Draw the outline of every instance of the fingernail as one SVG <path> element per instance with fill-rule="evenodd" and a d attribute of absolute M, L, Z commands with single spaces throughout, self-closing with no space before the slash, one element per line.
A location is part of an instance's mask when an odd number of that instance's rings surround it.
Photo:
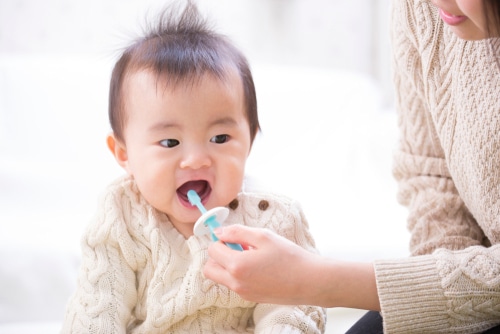
<path fill-rule="evenodd" d="M 223 227 L 219 227 L 215 229 L 214 228 L 214 233 L 218 236 L 222 235 L 224 233 L 224 229 Z"/>

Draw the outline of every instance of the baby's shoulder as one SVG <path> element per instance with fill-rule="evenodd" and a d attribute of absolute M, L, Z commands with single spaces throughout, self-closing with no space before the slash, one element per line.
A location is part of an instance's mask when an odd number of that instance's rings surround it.
<path fill-rule="evenodd" d="M 268 228 L 291 239 L 297 229 L 307 228 L 307 223 L 302 209 L 298 201 L 284 194 L 269 192 L 241 192 L 234 201 L 229 204 L 230 214 L 227 220 L 226 224 L 242 224 L 248 226 Z"/>
<path fill-rule="evenodd" d="M 118 177 L 113 180 L 106 186 L 104 191 L 104 195 L 118 196 L 124 194 L 136 193 L 138 192 L 136 184 L 134 180 L 131 176 L 127 175 L 123 175 Z"/>
<path fill-rule="evenodd" d="M 151 211 L 150 206 L 143 197 L 137 187 L 135 180 L 128 175 L 117 178 L 107 185 L 100 197 L 97 208 L 97 220 L 102 224 L 106 224 L 111 226 L 124 225 L 129 228 L 139 228 L 145 221 L 144 217 L 148 217 L 148 212 Z"/>
<path fill-rule="evenodd" d="M 236 199 L 229 204 L 229 208 L 240 214 L 256 218 L 264 216 L 275 216 L 302 215 L 302 209 L 298 201 L 284 194 L 269 192 L 240 192 Z"/>
<path fill-rule="evenodd" d="M 283 207 L 287 207 L 299 205 L 298 201 L 286 195 L 272 192 L 257 191 L 255 192 L 243 192 L 239 193 L 236 200 L 240 202 L 245 205 L 250 205 L 260 207 L 267 207 L 272 206 Z"/>
<path fill-rule="evenodd" d="M 105 188 L 100 197 L 100 204 L 109 208 L 113 207 L 124 208 L 130 208 L 147 205 L 147 203 L 141 194 L 133 177 L 125 175 L 112 180 Z"/>

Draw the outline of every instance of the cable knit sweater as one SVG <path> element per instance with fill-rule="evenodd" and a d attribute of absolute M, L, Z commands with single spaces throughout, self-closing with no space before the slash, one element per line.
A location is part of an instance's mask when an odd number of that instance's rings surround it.
<path fill-rule="evenodd" d="M 225 287 L 203 277 L 202 268 L 207 259 L 207 248 L 211 241 L 209 237 L 192 236 L 186 240 L 171 224 L 166 215 L 152 208 L 141 195 L 132 179 L 127 177 L 119 179 L 108 188 L 96 217 L 84 236 L 82 262 L 77 288 L 68 305 L 62 333 L 163 333 L 324 333 L 325 319 L 325 309 L 311 306 L 285 306 L 247 302 Z M 307 223 L 298 204 L 287 198 L 270 194 L 242 193 L 232 203 L 230 213 L 225 224 L 241 224 L 268 228 L 282 235 L 315 253 L 314 242 L 309 232 Z"/>
<path fill-rule="evenodd" d="M 395 157 L 394 174 L 399 184 L 399 201 L 409 208 L 408 228 L 411 232 L 411 258 L 391 261 L 377 261 L 376 274 L 384 324 L 385 333 L 479 333 L 500 323 L 500 72 L 488 49 L 488 41 L 467 42 L 456 37 L 440 19 L 437 10 L 428 0 L 394 0 L 393 4 L 392 43 L 394 58 L 394 73 L 401 142 Z"/>

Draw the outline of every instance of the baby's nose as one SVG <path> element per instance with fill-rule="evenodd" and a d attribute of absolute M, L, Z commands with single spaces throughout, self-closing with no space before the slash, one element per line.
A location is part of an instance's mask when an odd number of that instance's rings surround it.
<path fill-rule="evenodd" d="M 198 169 L 208 167 L 211 165 L 211 160 L 207 151 L 202 147 L 196 146 L 198 147 L 192 147 L 187 150 L 184 155 L 180 165 L 181 168 L 185 168 Z"/>

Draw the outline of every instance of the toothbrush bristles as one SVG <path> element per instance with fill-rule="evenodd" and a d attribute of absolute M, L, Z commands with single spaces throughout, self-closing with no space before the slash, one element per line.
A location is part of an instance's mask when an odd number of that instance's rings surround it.
<path fill-rule="evenodd" d="M 189 190 L 187 193 L 187 195 L 188 199 L 191 204 L 192 205 L 197 207 L 198 209 L 202 214 L 206 212 L 207 211 L 201 202 L 201 200 L 198 194 L 193 190 Z"/>

